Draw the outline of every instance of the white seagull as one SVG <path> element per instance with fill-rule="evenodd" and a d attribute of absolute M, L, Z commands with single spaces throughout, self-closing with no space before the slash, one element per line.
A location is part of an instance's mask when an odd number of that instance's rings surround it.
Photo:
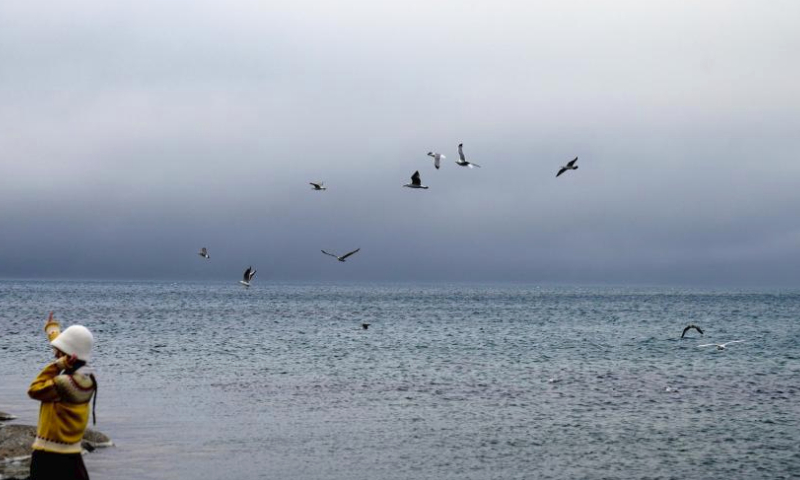
<path fill-rule="evenodd" d="M 456 161 L 457 165 L 471 168 L 476 167 L 480 168 L 480 165 L 467 161 L 463 152 L 463 143 L 462 143 L 458 145 L 458 151 L 460 159 Z"/>
<path fill-rule="evenodd" d="M 562 174 L 568 170 L 576 170 L 579 168 L 575 164 L 578 159 L 577 155 L 574 159 L 567 163 L 567 165 L 561 167 L 561 168 L 557 174 L 556 177 L 560 176 Z"/>
<path fill-rule="evenodd" d="M 430 187 L 422 185 L 421 182 L 419 171 L 416 171 L 411 177 L 411 182 L 413 183 L 402 185 L 405 187 L 421 189 L 427 189 Z"/>
<path fill-rule="evenodd" d="M 715 346 L 717 350 L 725 350 L 727 345 L 734 343 L 738 343 L 745 342 L 742 340 L 738 340 L 736 341 L 732 341 L 720 344 L 712 343 L 708 344 L 698 345 L 698 347 Z"/>
<path fill-rule="evenodd" d="M 310 185 L 312 185 L 312 189 L 316 191 L 322 191 L 326 190 L 326 188 L 323 183 L 324 182 L 310 182 Z"/>
<path fill-rule="evenodd" d="M 245 271 L 243 275 L 243 279 L 238 283 L 240 283 L 246 287 L 250 287 L 250 282 L 254 276 L 256 272 L 257 271 L 251 267 L 253 266 L 249 266 Z"/>
<path fill-rule="evenodd" d="M 206 247 L 202 247 L 200 252 L 197 254 L 206 259 L 209 259 L 210 257 L 207 251 L 207 249 Z"/>
<path fill-rule="evenodd" d="M 355 250 L 345 254 L 345 255 L 340 256 L 321 250 L 324 254 L 337 258 L 337 260 L 341 262 L 345 262 L 348 257 L 360 251 L 360 248 L 359 248 Z"/>
<path fill-rule="evenodd" d="M 436 169 L 440 169 L 440 160 L 446 158 L 446 156 L 439 153 L 433 152 L 428 152 L 427 155 L 432 157 L 434 160 L 434 165 Z"/>

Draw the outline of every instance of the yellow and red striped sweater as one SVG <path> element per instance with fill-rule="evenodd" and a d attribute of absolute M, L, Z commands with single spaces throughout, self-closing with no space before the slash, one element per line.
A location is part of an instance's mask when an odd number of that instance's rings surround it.
<path fill-rule="evenodd" d="M 77 372 L 70 374 L 58 374 L 66 368 L 66 357 L 62 358 L 46 366 L 32 383 L 27 394 L 32 398 L 41 402 L 36 439 L 33 444 L 33 449 L 59 453 L 81 453 L 81 441 L 88 423 L 90 408 L 89 403 L 95 391 L 94 382 L 90 376 Z"/>

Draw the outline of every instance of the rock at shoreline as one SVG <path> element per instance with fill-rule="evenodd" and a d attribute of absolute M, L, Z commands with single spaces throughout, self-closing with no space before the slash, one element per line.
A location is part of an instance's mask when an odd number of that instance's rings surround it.
<path fill-rule="evenodd" d="M 36 427 L 23 425 L 5 425 L 0 428 L 0 479 L 23 479 L 28 478 L 31 451 L 31 447 L 36 433 Z"/>
<path fill-rule="evenodd" d="M 16 417 L 10 414 L 0 411 L 0 422 L 8 421 L 16 419 Z"/>
<path fill-rule="evenodd" d="M 95 430 L 87 429 L 84 434 L 82 445 L 84 449 L 90 452 L 98 448 L 110 447 L 114 445 L 111 439 L 104 434 Z"/>
<path fill-rule="evenodd" d="M 28 477 L 31 451 L 31 447 L 36 434 L 36 427 L 28 425 L 1 425 L 0 430 L 0 480 L 24 479 Z M 112 446 L 113 442 L 105 435 L 94 430 L 86 429 L 82 446 L 87 452 L 100 448 Z"/>

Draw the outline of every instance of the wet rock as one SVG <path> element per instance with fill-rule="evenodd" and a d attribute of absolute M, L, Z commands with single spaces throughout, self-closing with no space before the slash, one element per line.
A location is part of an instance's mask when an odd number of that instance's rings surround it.
<path fill-rule="evenodd" d="M 36 431 L 36 427 L 23 425 L 5 425 L 0 428 L 0 479 L 23 479 L 28 477 L 31 451 L 31 445 L 34 439 Z"/>
<path fill-rule="evenodd" d="M 111 439 L 103 433 L 91 429 L 87 429 L 84 434 L 82 445 L 84 449 L 90 452 L 98 448 L 103 448 L 110 447 L 114 445 Z"/>
<path fill-rule="evenodd" d="M 1 425 L 0 430 L 0 480 L 24 479 L 28 478 L 31 451 L 31 447 L 36 434 L 36 427 L 28 425 Z M 94 451 L 95 449 L 112 446 L 113 442 L 106 435 L 88 428 L 84 436 L 83 445 L 84 451 Z"/>

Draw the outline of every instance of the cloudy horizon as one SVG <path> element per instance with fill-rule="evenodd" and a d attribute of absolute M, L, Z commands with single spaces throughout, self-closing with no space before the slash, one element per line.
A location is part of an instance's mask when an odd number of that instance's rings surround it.
<path fill-rule="evenodd" d="M 238 279 L 249 264 L 258 269 L 256 280 L 443 280 L 593 283 L 800 285 L 800 164 L 795 157 L 800 143 L 800 35 L 795 26 L 800 4 L 789 2 L 594 2 L 428 2 L 386 5 L 379 2 L 125 2 L 112 4 L 89 0 L 47 6 L 15 2 L 0 3 L 0 278 L 111 278 Z M 463 141 L 467 157 L 483 167 L 471 170 L 455 166 L 456 146 Z M 342 253 L 359 247 L 363 250 L 344 265 L 320 254 L 321 249 Z M 416 169 L 429 191 L 401 188 Z M 579 169 L 555 178 L 559 167 L 577 155 Z M 425 154 L 433 149 L 448 156 L 439 171 Z M 309 181 L 325 181 L 328 191 L 311 192 Z M 208 263 L 196 254 L 203 245 L 210 250 Z"/>

